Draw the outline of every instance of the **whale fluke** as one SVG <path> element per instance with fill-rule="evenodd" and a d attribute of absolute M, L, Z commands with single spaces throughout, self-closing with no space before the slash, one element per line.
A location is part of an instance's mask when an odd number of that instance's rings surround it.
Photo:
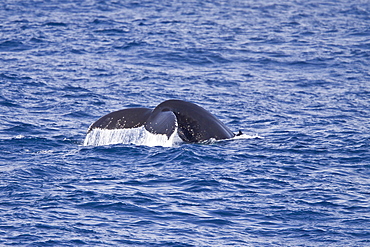
<path fill-rule="evenodd" d="M 176 116 L 178 124 L 178 133 L 180 137 L 183 141 L 190 142 L 200 142 L 208 140 L 212 138 L 217 140 L 224 139 L 228 139 L 233 137 L 234 133 L 230 130 L 219 120 L 213 115 L 209 112 L 203 108 L 193 103 L 188 102 L 180 100 L 168 100 L 160 104 L 154 109 L 153 113 L 160 111 L 172 111 Z"/>
<path fill-rule="evenodd" d="M 110 130 L 123 129 L 132 129 L 144 126 L 147 131 L 156 135 L 166 135 L 168 140 L 176 130 L 178 135 L 183 141 L 193 143 L 206 141 L 210 139 L 220 140 L 234 137 L 235 135 L 229 128 L 213 115 L 203 108 L 193 103 L 180 100 L 167 100 L 158 105 L 154 110 L 147 108 L 132 108 L 116 111 L 103 116 L 89 127 L 88 133 L 95 129 L 106 129 Z"/>

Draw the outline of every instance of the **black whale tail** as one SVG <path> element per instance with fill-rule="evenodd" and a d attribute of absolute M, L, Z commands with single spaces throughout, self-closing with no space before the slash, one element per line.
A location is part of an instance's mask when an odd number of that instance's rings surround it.
<path fill-rule="evenodd" d="M 159 134 L 166 135 L 168 139 L 177 130 L 178 135 L 183 141 L 190 142 L 201 142 L 206 141 L 212 138 L 216 140 L 227 139 L 234 137 L 234 133 L 230 130 L 219 120 L 213 115 L 200 106 L 189 102 L 178 100 L 167 100 L 158 105 L 154 110 L 146 108 L 133 108 L 112 112 L 102 117 L 90 126 L 88 130 L 88 133 L 95 129 L 130 129 L 144 126 L 146 130 L 153 134 Z"/>

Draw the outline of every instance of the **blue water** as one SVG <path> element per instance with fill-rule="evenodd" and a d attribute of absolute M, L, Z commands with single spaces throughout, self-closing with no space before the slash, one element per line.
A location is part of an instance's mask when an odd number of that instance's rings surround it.
<path fill-rule="evenodd" d="M 0 5 L 0 245 L 41 246 L 370 246 L 370 5 L 368 1 L 321 0 L 295 1 L 235 1 L 158 1 L 154 0 L 140 1 L 4 0 Z M 86 131 L 90 124 L 107 113 L 129 107 L 154 107 L 166 99 L 186 100 L 200 105 L 222 120 L 232 131 L 260 137 L 225 141 L 208 144 L 182 144 L 172 147 L 150 147 L 143 145 L 124 144 L 100 146 L 83 146 Z"/>

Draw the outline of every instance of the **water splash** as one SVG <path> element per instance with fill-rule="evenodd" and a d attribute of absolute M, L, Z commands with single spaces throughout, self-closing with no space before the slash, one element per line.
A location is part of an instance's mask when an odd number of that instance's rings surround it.
<path fill-rule="evenodd" d="M 259 134 L 250 135 L 246 134 L 242 134 L 240 135 L 235 135 L 232 139 L 236 140 L 237 139 L 263 139 L 263 137 L 258 135 Z"/>
<path fill-rule="evenodd" d="M 138 128 L 122 129 L 94 129 L 86 135 L 83 146 L 87 146 L 91 145 L 94 146 L 98 146 L 114 144 L 130 144 L 152 146 L 156 146 L 171 147 L 182 141 L 177 134 L 177 128 L 174 132 L 168 139 L 167 135 L 155 134 L 148 132 L 143 126 Z"/>
<path fill-rule="evenodd" d="M 172 147 L 179 143 L 183 142 L 180 138 L 177 133 L 177 128 L 175 131 L 169 138 L 165 135 L 149 133 L 143 126 L 138 128 L 122 129 L 94 129 L 86 135 L 83 146 L 99 146 L 115 144 L 131 144 L 138 145 L 155 146 Z M 240 135 L 237 135 L 231 139 L 247 139 L 264 138 L 257 135 L 251 135 L 244 134 Z M 212 138 L 201 143 L 205 144 L 212 144 L 218 141 Z"/>

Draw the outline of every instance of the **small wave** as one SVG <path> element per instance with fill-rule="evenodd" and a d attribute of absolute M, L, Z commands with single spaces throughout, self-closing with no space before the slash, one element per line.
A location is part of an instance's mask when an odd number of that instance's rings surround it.
<path fill-rule="evenodd" d="M 84 141 L 84 146 L 98 146 L 114 144 L 133 144 L 138 145 L 155 146 L 172 147 L 182 140 L 178 137 L 177 130 L 168 138 L 166 135 L 157 134 L 153 134 L 145 130 L 143 126 L 138 128 L 124 129 L 115 129 L 111 130 L 107 129 L 95 129 L 88 133 Z"/>
<path fill-rule="evenodd" d="M 0 51 L 5 52 L 22 51 L 30 49 L 30 46 L 27 45 L 20 41 L 16 40 L 8 40 L 1 43 L 0 44 Z"/>

